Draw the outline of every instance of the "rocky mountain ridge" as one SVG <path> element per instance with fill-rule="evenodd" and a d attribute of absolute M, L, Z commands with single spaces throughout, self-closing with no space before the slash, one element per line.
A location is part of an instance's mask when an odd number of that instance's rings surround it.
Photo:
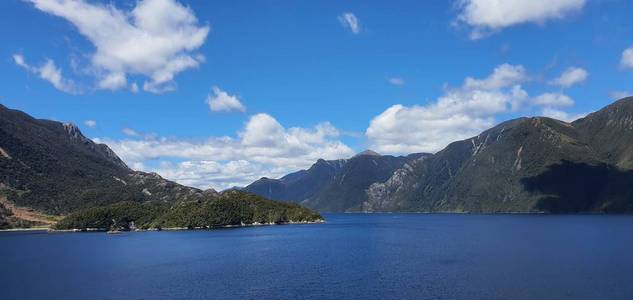
<path fill-rule="evenodd" d="M 272 199 L 295 202 L 320 211 L 338 212 L 347 211 L 358 211 L 365 198 L 365 190 L 373 183 L 386 180 L 392 175 L 394 171 L 402 167 L 407 163 L 418 159 L 422 159 L 429 155 L 424 153 L 399 156 L 382 155 L 370 150 L 365 150 L 348 159 L 328 160 L 320 159 L 308 169 L 289 174 L 279 179 L 262 178 L 245 187 L 244 190 Z"/>
<path fill-rule="evenodd" d="M 297 202 L 320 211 L 333 211 L 392 212 L 396 211 L 433 212 L 546 212 L 565 213 L 588 212 L 633 212 L 633 182 L 630 177 L 633 166 L 633 98 L 629 97 L 615 102 L 600 110 L 570 123 L 544 117 L 520 118 L 504 122 L 469 139 L 454 142 L 435 154 L 410 155 L 406 158 L 380 155 L 372 151 L 363 152 L 347 160 L 333 161 L 318 160 L 310 169 L 297 172 L 278 179 L 263 178 L 246 187 L 246 190 L 268 197 Z"/>

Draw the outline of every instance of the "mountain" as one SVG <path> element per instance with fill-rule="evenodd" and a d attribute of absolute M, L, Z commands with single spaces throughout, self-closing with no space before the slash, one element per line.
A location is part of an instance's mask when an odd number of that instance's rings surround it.
<path fill-rule="evenodd" d="M 62 214 L 79 209 L 123 201 L 144 202 L 148 201 L 167 202 L 193 200 L 203 198 L 205 193 L 216 193 L 212 191 L 204 192 L 198 189 L 186 187 L 164 179 L 155 173 L 136 172 L 128 168 L 107 145 L 94 143 L 83 135 L 75 125 L 45 120 L 37 120 L 20 111 L 12 110 L 0 105 L 0 185 L 6 197 L 18 206 L 29 207 L 50 214 Z"/>
<path fill-rule="evenodd" d="M 12 110 L 0 105 L 0 227 L 22 227 L 42 223 L 54 223 L 55 216 L 63 215 L 83 209 L 106 206 L 121 202 L 158 204 L 170 208 L 185 203 L 201 203 L 215 200 L 228 195 L 239 198 L 241 194 L 229 193 L 222 195 L 211 189 L 205 191 L 181 185 L 163 178 L 155 173 L 148 173 L 131 170 L 113 151 L 103 144 L 97 144 L 85 137 L 75 125 L 46 120 L 38 120 L 20 111 Z"/>
<path fill-rule="evenodd" d="M 543 117 L 521 118 L 502 123 L 472 138 L 452 143 L 435 154 L 415 154 L 397 157 L 364 151 L 348 159 L 326 161 L 321 159 L 308 169 L 292 173 L 278 179 L 261 178 L 243 189 L 218 193 L 213 190 L 204 191 L 168 181 L 157 174 L 130 170 L 106 145 L 95 143 L 83 136 L 75 125 L 37 119 L 0 105 L 0 227 L 29 226 L 39 223 L 55 223 L 60 215 L 71 214 L 72 218 L 59 224 L 94 224 L 94 216 L 100 216 L 111 227 L 119 227 L 119 223 L 110 220 L 138 220 L 137 216 L 121 215 L 121 206 L 145 213 L 142 224 L 149 226 L 218 227 L 217 219 L 235 222 L 235 212 L 239 210 L 240 223 L 257 222 L 253 216 L 270 215 L 266 222 L 302 221 L 293 217 L 315 219 L 317 215 L 306 210 L 298 213 L 299 207 L 280 205 L 258 198 L 250 193 L 271 199 L 298 203 L 316 210 L 338 212 L 349 211 L 502 212 L 543 212 L 560 213 L 601 212 L 614 213 L 633 212 L 633 96 L 621 100 L 571 123 Z M 188 225 L 187 217 L 202 221 Z"/>
<path fill-rule="evenodd" d="M 385 181 L 398 169 L 413 161 L 423 159 L 429 155 L 423 153 L 397 157 L 388 155 L 382 155 L 370 150 L 366 150 L 349 159 L 333 160 L 326 160 L 320 159 L 308 169 L 289 174 L 279 179 L 262 178 L 245 187 L 244 190 L 272 199 L 300 203 L 307 207 L 321 211 L 339 212 L 360 210 L 362 202 L 366 200 L 366 189 L 373 183 Z"/>
<path fill-rule="evenodd" d="M 360 208 L 364 211 L 420 211 L 437 212 L 441 211 L 488 212 L 542 212 L 565 213 L 590 212 L 633 212 L 633 98 L 625 98 L 583 118 L 570 123 L 542 117 L 522 118 L 502 123 L 472 138 L 452 143 L 441 151 L 423 160 L 415 161 L 398 170 L 385 182 L 372 184 L 367 193 L 367 199 Z"/>

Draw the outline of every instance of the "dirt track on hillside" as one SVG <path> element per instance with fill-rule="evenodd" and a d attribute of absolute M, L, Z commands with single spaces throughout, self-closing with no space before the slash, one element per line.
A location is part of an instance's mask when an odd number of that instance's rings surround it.
<path fill-rule="evenodd" d="M 41 223 L 47 225 L 52 225 L 56 222 L 48 216 L 44 214 L 37 212 L 32 209 L 23 207 L 18 207 L 13 203 L 9 201 L 5 196 L 0 196 L 0 203 L 12 212 L 14 217 L 24 220 L 28 221 Z"/>

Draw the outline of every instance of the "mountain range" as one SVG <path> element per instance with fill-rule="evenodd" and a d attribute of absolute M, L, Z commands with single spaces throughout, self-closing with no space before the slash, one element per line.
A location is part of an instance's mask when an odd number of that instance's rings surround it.
<path fill-rule="evenodd" d="M 562 213 L 597 212 L 616 213 L 633 212 L 633 97 L 620 100 L 598 111 L 570 123 L 544 117 L 521 118 L 504 122 L 472 138 L 452 143 L 435 154 L 416 154 L 404 157 L 382 156 L 372 153 L 363 153 L 350 159 L 330 161 L 319 160 L 309 169 L 290 174 L 279 179 L 263 178 L 247 186 L 245 190 L 274 199 L 297 202 L 320 211 L 335 211 L 387 212 L 400 211 L 423 212 L 539 212 Z"/>
<path fill-rule="evenodd" d="M 254 199 L 241 192 L 219 193 L 212 189 L 205 190 L 184 186 L 165 179 L 157 174 L 131 170 L 110 148 L 103 144 L 98 144 L 85 137 L 76 125 L 53 121 L 35 119 L 23 112 L 6 108 L 0 104 L 0 227 L 21 227 L 44 223 L 50 224 L 58 216 L 99 207 L 107 207 L 120 202 L 155 205 L 162 212 L 192 203 L 224 203 L 219 200 L 232 199 L 260 212 L 259 208 L 266 207 L 276 218 L 265 222 L 290 221 L 306 221 L 302 219 L 288 219 L 286 213 L 290 211 L 304 211 L 297 205 L 275 204 L 263 199 Z M 310 215 L 309 220 L 320 219 L 318 214 L 312 215 L 305 209 L 305 216 Z M 231 222 L 242 222 L 233 218 Z M 181 227 L 189 226 L 184 222 Z M 171 226 L 178 222 L 170 222 Z M 105 214 L 108 218 L 113 216 Z"/>
<path fill-rule="evenodd" d="M 381 155 L 368 149 L 348 159 L 316 161 L 310 168 L 291 173 L 278 179 L 262 178 L 243 188 L 220 192 L 189 187 L 167 180 L 157 174 L 131 170 L 110 148 L 86 138 L 76 126 L 48 120 L 35 119 L 25 113 L 0 106 L 0 228 L 25 227 L 41 224 L 56 224 L 60 228 L 74 228 L 129 229 L 132 223 L 148 228 L 179 227 L 198 228 L 257 223 L 273 223 L 319 221 L 321 216 L 301 206 L 324 212 L 466 212 L 487 213 L 508 212 L 585 213 L 633 213 L 633 96 L 619 100 L 600 110 L 570 123 L 544 117 L 520 118 L 504 122 L 471 138 L 454 142 L 435 154 L 419 153 L 402 156 Z"/>
<path fill-rule="evenodd" d="M 387 181 L 395 171 L 416 160 L 422 160 L 431 155 L 427 153 L 419 153 L 402 156 L 381 155 L 368 149 L 348 159 L 330 160 L 320 159 L 308 169 L 292 173 L 278 179 L 262 178 L 245 187 L 244 190 L 272 199 L 299 203 L 305 206 L 321 211 L 336 212 L 362 210 L 361 206 L 366 199 L 366 191 L 373 183 Z"/>

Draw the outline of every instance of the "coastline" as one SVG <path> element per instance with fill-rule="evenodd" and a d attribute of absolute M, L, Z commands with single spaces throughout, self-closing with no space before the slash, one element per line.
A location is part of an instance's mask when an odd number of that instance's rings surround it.
<path fill-rule="evenodd" d="M 203 227 L 195 228 L 179 227 L 159 228 L 139 229 L 123 231 L 109 231 L 108 229 L 100 228 L 70 229 L 53 229 L 50 227 L 40 227 L 22 228 L 2 229 L 0 232 L 19 232 L 40 231 L 44 231 L 50 233 L 64 233 L 87 232 L 103 232 L 113 234 L 127 232 L 165 231 L 176 231 L 199 230 L 208 230 L 232 228 L 240 228 L 262 226 L 285 225 L 312 224 L 320 224 L 325 223 L 324 219 L 313 221 L 292 221 L 281 223 L 258 223 L 233 225 L 226 225 L 210 227 Z"/>
<path fill-rule="evenodd" d="M 209 227 L 197 227 L 193 228 L 181 227 L 171 227 L 158 229 L 154 228 L 148 229 L 142 229 L 130 230 L 131 232 L 136 231 L 136 232 L 149 231 L 175 231 L 198 230 L 212 230 L 219 229 L 238 228 L 242 228 L 263 226 L 286 225 L 311 224 L 320 224 L 325 223 L 325 219 L 314 221 L 293 221 L 281 223 L 260 223 L 256 222 L 251 224 L 230 225 L 226 225 Z"/>
<path fill-rule="evenodd" d="M 29 228 L 16 228 L 4 229 L 0 229 L 0 233 L 3 232 L 20 232 L 39 231 L 49 231 L 50 229 L 50 227 L 31 227 Z"/>
<path fill-rule="evenodd" d="M 262 226 L 283 225 L 312 224 L 327 223 L 324 219 L 314 221 L 293 221 L 281 223 L 259 223 L 232 225 L 227 225 L 208 227 L 198 227 L 194 228 L 178 227 L 139 229 L 123 231 L 112 231 L 102 228 L 70 229 L 54 229 L 48 226 L 41 226 L 26 228 L 20 228 L 0 229 L 0 233 L 7 232 L 31 232 L 44 231 L 50 233 L 83 232 L 103 232 L 110 233 L 133 232 L 156 231 L 174 231 L 197 230 L 208 230 Z M 541 216 L 556 215 L 609 215 L 620 216 L 633 214 L 609 213 L 600 212 L 566 213 L 550 213 L 541 211 L 527 212 L 489 212 L 485 213 L 479 212 L 453 211 L 438 211 L 434 212 L 417 211 L 388 212 L 384 211 L 366 212 L 360 211 L 347 211 L 340 214 L 351 214 L 366 215 L 377 214 L 410 214 L 431 215 L 435 214 L 440 215 L 448 215 L 452 214 L 459 215 L 537 215 Z M 322 212 L 326 214 L 333 212 Z"/>
<path fill-rule="evenodd" d="M 111 233 L 134 232 L 157 231 L 175 231 L 198 230 L 207 230 L 263 226 L 284 225 L 311 224 L 321 224 L 327 222 L 323 219 L 315 221 L 293 221 L 281 223 L 259 223 L 232 225 L 227 225 L 208 227 L 198 227 L 194 228 L 178 227 L 138 229 L 123 231 L 110 231 L 104 228 L 68 229 L 54 229 L 48 226 L 41 226 L 26 228 L 20 228 L 0 229 L 0 233 L 7 232 L 34 232 L 41 231 L 51 233 L 86 232 L 102 232 Z M 569 213 L 557 214 L 540 211 L 541 212 L 489 212 L 485 213 L 477 212 L 453 211 L 439 211 L 435 212 L 413 211 L 394 212 L 378 211 L 374 212 L 352 211 L 348 211 L 341 214 L 351 214 L 366 215 L 377 214 L 410 214 L 431 215 L 435 214 L 440 215 L 454 214 L 459 215 L 536 215 L 540 216 L 557 215 L 610 215 L 619 216 L 632 214 L 627 214 L 595 212 L 590 212 L 567 214 Z M 322 212 L 326 214 L 329 212 Z"/>

